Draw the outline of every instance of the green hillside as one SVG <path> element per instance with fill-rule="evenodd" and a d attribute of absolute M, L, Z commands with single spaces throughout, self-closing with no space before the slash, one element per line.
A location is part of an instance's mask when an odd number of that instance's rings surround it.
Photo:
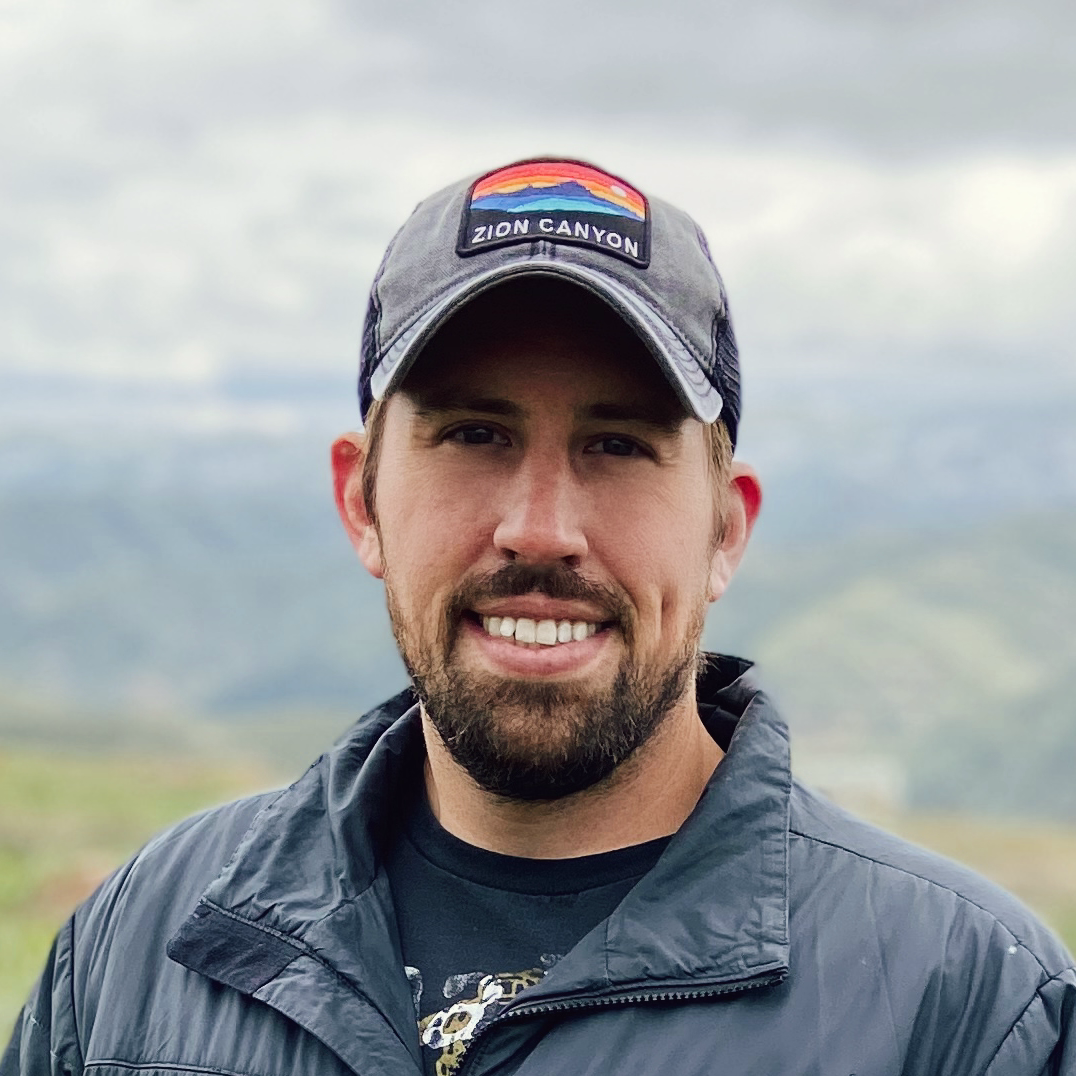
<path fill-rule="evenodd" d="M 211 525 L 194 526 L 194 509 L 163 498 L 134 510 L 87 499 L 77 504 L 85 523 L 78 556 L 72 554 L 59 505 L 46 499 L 0 509 L 0 537 L 21 568 L 0 580 L 0 742 L 119 745 L 133 737 L 151 747 L 244 734 L 284 761 L 310 760 L 363 710 L 406 682 L 388 629 L 379 584 L 365 577 L 337 530 L 287 518 L 291 507 L 267 497 L 217 506 Z M 881 753 L 904 767 L 908 806 L 1076 819 L 1076 619 L 1076 515 L 1026 517 L 957 532 L 912 531 L 851 536 L 839 542 L 762 542 L 750 551 L 729 593 L 711 612 L 706 638 L 711 647 L 753 658 L 793 727 L 795 743 L 813 752 Z M 252 553 L 250 535 L 266 536 Z"/>
<path fill-rule="evenodd" d="M 719 604 L 711 616 L 709 642 L 754 656 L 764 683 L 776 693 L 800 742 L 893 754 L 906 765 L 911 803 L 923 807 L 966 808 L 1076 818 L 1076 617 L 1076 519 L 1066 517 L 1023 520 L 963 535 L 888 536 L 803 551 L 752 550 L 725 615 Z"/>

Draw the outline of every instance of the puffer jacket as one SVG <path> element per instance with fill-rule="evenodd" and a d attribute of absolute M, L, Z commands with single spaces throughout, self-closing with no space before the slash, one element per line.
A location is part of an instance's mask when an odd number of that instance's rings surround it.
<path fill-rule="evenodd" d="M 786 727 L 737 659 L 711 658 L 699 686 L 700 712 L 727 753 L 695 809 L 656 864 L 613 913 L 474 1038 L 457 1076 L 683 1076 L 761 1074 L 768 1076 L 959 1076 L 1076 1075 L 1076 970 L 1061 944 L 1013 898 L 961 867 L 865 826 L 791 781 Z M 422 1071 L 414 1008 L 402 965 L 389 886 L 378 857 L 422 771 L 422 739 L 413 699 L 405 694 L 370 712 L 291 788 L 210 810 L 161 834 L 79 908 L 61 932 L 0 1067 L 0 1076 L 92 1073 L 96 1076 L 336 1076 L 418 1076 Z"/>

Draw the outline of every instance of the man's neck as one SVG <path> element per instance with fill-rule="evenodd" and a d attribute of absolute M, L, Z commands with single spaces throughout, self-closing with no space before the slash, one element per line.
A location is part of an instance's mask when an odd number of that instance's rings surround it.
<path fill-rule="evenodd" d="M 693 697 L 671 712 L 651 739 L 599 786 L 553 801 L 522 802 L 509 800 L 482 790 L 451 757 L 424 714 L 423 723 L 428 755 L 425 776 L 426 790 L 435 817 L 446 830 L 472 845 L 503 854 L 534 859 L 555 859 L 597 854 L 676 833 L 693 809 L 724 753 L 701 724 Z"/>

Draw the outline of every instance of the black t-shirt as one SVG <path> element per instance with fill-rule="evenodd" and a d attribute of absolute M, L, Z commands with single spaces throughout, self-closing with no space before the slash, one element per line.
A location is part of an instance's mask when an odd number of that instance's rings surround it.
<path fill-rule="evenodd" d="M 502 855 L 474 847 L 448 833 L 434 818 L 424 793 L 419 794 L 406 824 L 388 854 L 386 864 L 399 923 L 403 956 L 413 995 L 427 1074 L 448 1076 L 455 1071 L 474 1034 L 525 988 L 538 982 L 556 961 L 611 913 L 637 881 L 654 865 L 667 843 L 668 837 L 602 854 L 562 860 L 535 860 Z"/>

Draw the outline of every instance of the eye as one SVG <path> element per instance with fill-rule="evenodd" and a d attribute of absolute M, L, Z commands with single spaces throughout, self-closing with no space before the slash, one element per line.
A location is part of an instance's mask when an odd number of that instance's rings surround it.
<path fill-rule="evenodd" d="M 593 454 L 601 454 L 622 457 L 642 456 L 647 454 L 640 444 L 630 438 L 610 435 L 597 439 L 588 445 L 586 451 Z"/>
<path fill-rule="evenodd" d="M 491 426 L 478 424 L 471 424 L 463 426 L 459 426 L 449 431 L 445 436 L 445 440 L 467 445 L 506 445 L 510 443 L 506 435 L 499 430 Z"/>

